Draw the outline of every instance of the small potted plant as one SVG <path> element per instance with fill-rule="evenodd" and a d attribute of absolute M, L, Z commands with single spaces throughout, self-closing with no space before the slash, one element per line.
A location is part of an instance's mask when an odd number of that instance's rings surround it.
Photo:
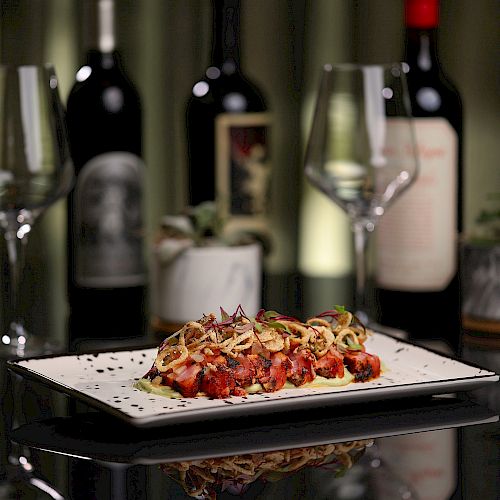
<path fill-rule="evenodd" d="M 470 318 L 474 320 L 485 320 L 490 322 L 497 323 L 498 333 L 500 333 L 500 192 L 485 198 L 490 204 L 488 209 L 482 210 L 476 220 L 476 228 L 474 234 L 464 245 L 463 262 L 463 302 L 462 307 L 465 318 Z"/>
<path fill-rule="evenodd" d="M 151 293 L 153 315 L 165 324 L 175 326 L 198 317 L 203 313 L 218 311 L 221 306 L 226 310 L 234 310 L 240 305 L 250 314 L 255 314 L 261 306 L 262 258 L 262 244 L 250 233 L 234 233 L 227 234 L 224 230 L 224 221 L 219 218 L 214 202 L 206 202 L 194 207 L 188 208 L 184 214 L 164 217 L 154 245 L 152 254 Z"/>

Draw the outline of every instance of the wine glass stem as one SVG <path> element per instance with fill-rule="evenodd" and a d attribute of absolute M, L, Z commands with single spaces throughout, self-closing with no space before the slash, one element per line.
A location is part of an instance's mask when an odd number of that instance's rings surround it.
<path fill-rule="evenodd" d="M 17 229 L 7 229 L 4 234 L 6 243 L 10 274 L 10 312 L 11 316 L 10 321 L 10 330 L 15 329 L 22 326 L 22 322 L 19 309 L 19 292 L 22 274 L 24 268 L 25 258 L 25 251 L 27 240 L 27 235 L 19 237 Z"/>
<path fill-rule="evenodd" d="M 354 238 L 355 262 L 355 298 L 354 303 L 355 307 L 355 311 L 361 321 L 367 322 L 368 318 L 368 312 L 366 296 L 367 262 L 367 245 L 369 233 L 368 232 L 365 224 L 360 222 L 354 222 L 352 227 Z"/>

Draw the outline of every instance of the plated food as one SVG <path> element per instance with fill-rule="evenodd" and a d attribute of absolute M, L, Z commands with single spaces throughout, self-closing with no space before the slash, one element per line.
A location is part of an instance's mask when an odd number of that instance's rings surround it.
<path fill-rule="evenodd" d="M 231 316 L 221 309 L 221 321 L 212 312 L 197 321 L 189 321 L 177 332 L 163 341 L 159 347 L 152 367 L 134 386 L 139 389 L 169 397 L 199 397 L 224 398 L 258 392 L 274 392 L 285 388 L 330 386 L 340 386 L 355 382 L 363 382 L 379 376 L 381 363 L 377 355 L 366 352 L 364 343 L 370 333 L 354 315 L 342 307 L 337 306 L 303 322 L 295 318 L 272 311 L 261 310 L 255 317 L 248 317 L 240 307 Z"/>
<path fill-rule="evenodd" d="M 170 463 L 161 465 L 161 470 L 182 486 L 186 494 L 191 497 L 215 500 L 217 496 L 217 490 L 225 491 L 238 495 L 243 495 L 250 485 L 258 479 L 268 482 L 275 482 L 285 478 L 307 467 L 319 467 L 330 472 L 332 476 L 340 476 L 353 466 L 365 453 L 366 448 L 373 445 L 374 439 L 347 442 L 307 447 L 278 451 L 248 454 L 226 457 Z"/>

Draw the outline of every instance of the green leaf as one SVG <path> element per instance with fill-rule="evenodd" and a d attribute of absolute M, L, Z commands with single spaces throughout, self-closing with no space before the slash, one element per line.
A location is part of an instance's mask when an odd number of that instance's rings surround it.
<path fill-rule="evenodd" d="M 348 349 L 353 350 L 361 350 L 364 348 L 358 343 L 356 343 L 351 340 L 350 337 L 347 337 L 346 342 L 348 346 Z"/>
<path fill-rule="evenodd" d="M 363 349 L 362 345 L 358 344 L 350 343 L 348 343 L 348 349 L 351 350 L 357 350 L 361 351 Z"/>
<path fill-rule="evenodd" d="M 272 328 L 285 330 L 286 328 L 286 326 L 279 322 L 275 321 L 272 321 L 268 323 L 268 326 Z"/>
<path fill-rule="evenodd" d="M 264 313 L 264 317 L 267 319 L 273 318 L 274 317 L 279 316 L 279 313 L 277 311 L 269 310 L 271 311 L 267 311 Z"/>
<path fill-rule="evenodd" d="M 222 321 L 226 321 L 231 318 L 230 317 L 228 313 L 221 307 L 220 306 L 221 316 Z"/>
<path fill-rule="evenodd" d="M 352 351 L 361 351 L 363 350 L 363 346 L 360 344 L 352 344 L 348 346 L 348 350 L 349 349 Z"/>
<path fill-rule="evenodd" d="M 345 306 L 337 305 L 335 305 L 334 308 L 337 312 L 341 313 L 345 313 L 346 311 L 346 310 Z"/>
<path fill-rule="evenodd" d="M 254 327 L 260 334 L 263 330 L 263 328 L 261 324 L 257 322 L 254 323 Z"/>

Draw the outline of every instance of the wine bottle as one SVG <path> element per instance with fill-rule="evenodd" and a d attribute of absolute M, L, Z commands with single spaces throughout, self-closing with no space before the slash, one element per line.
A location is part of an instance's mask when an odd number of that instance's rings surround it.
<path fill-rule="evenodd" d="M 416 497 L 422 500 L 462 498 L 461 494 L 456 498 L 458 483 L 458 435 L 456 429 L 442 429 L 433 431 L 387 437 L 376 442 L 383 462 L 387 464 L 389 470 L 407 485 L 416 493 Z M 391 498 L 390 484 L 385 477 L 380 477 L 381 481 L 376 479 L 377 498 Z M 416 498 L 409 494 L 407 498 Z M 402 494 L 400 498 L 405 498 Z"/>
<path fill-rule="evenodd" d="M 186 114 L 189 184 L 189 203 L 194 206 L 206 201 L 216 201 L 219 215 L 227 221 L 229 230 L 233 228 L 265 231 L 268 212 L 268 191 L 270 172 L 269 140 L 270 118 L 265 101 L 260 91 L 243 73 L 240 64 L 240 0 L 213 0 L 213 32 L 211 65 L 205 72 L 205 77 L 194 84 L 187 105 Z"/>
<path fill-rule="evenodd" d="M 381 324 L 405 330 L 413 340 L 434 342 L 434 347 L 458 349 L 461 329 L 460 310 L 458 237 L 462 227 L 462 172 L 461 155 L 462 133 L 462 108 L 460 95 L 442 71 L 437 50 L 437 33 L 439 10 L 438 0 L 405 0 L 406 43 L 405 60 L 408 66 L 407 77 L 414 121 L 420 168 L 416 182 L 388 211 L 381 220 L 376 235 L 376 277 L 378 319 Z"/>
<path fill-rule="evenodd" d="M 144 166 L 141 156 L 141 105 L 139 95 L 122 68 L 119 53 L 115 50 L 114 5 L 112 0 L 98 0 L 98 47 L 88 51 L 86 64 L 79 69 L 67 102 L 67 124 L 71 150 L 76 172 L 76 185 L 68 199 L 68 288 L 70 307 L 70 335 L 72 347 L 91 344 L 97 339 L 122 339 L 139 337 L 144 331 L 144 309 L 146 274 L 143 258 L 143 237 L 142 204 Z"/>

